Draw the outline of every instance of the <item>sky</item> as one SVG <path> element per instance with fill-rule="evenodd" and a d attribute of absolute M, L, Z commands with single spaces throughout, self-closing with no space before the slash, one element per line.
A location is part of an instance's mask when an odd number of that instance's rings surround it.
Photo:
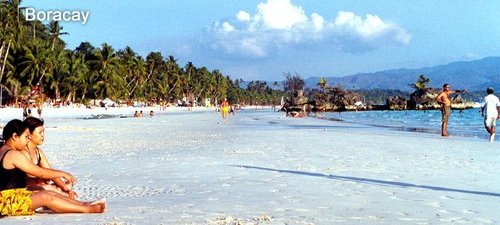
<path fill-rule="evenodd" d="M 104 43 L 111 45 L 116 51 L 129 46 L 145 58 L 150 52 L 159 51 L 165 57 L 172 55 L 182 67 L 191 61 L 196 67 L 206 66 L 209 70 L 217 69 L 234 79 L 277 81 L 284 80 L 284 74 L 299 75 L 304 78 L 313 77 L 335 77 L 393 69 L 406 68 L 412 69 L 440 65 L 458 61 L 467 61 L 500 55 L 500 0 L 421 0 L 417 1 L 395 0 L 203 0 L 23 0 L 21 6 L 34 8 L 38 14 L 50 11 L 89 11 L 89 17 L 85 24 L 80 21 L 62 21 L 63 31 L 70 33 L 61 37 L 67 44 L 67 48 L 73 49 L 86 40 L 97 47 Z"/>

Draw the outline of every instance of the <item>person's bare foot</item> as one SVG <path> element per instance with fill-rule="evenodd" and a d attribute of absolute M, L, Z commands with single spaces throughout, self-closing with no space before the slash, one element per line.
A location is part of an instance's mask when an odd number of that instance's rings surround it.
<path fill-rule="evenodd" d="M 443 134 L 440 136 L 445 137 L 450 137 L 450 135 L 448 134 Z"/>
<path fill-rule="evenodd" d="M 90 213 L 103 213 L 105 210 L 105 203 L 104 202 L 100 203 L 92 204 L 88 206 L 89 212 Z"/>
<path fill-rule="evenodd" d="M 105 209 L 106 199 L 104 198 L 92 202 L 88 202 L 87 205 L 89 208 L 89 213 L 103 213 Z"/>

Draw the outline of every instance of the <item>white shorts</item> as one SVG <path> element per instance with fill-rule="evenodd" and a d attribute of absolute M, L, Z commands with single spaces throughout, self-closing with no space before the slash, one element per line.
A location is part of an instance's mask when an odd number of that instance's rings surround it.
<path fill-rule="evenodd" d="M 485 126 L 490 127 L 496 126 L 496 123 L 497 117 L 493 117 L 490 116 L 486 117 L 484 122 L 485 124 Z"/>

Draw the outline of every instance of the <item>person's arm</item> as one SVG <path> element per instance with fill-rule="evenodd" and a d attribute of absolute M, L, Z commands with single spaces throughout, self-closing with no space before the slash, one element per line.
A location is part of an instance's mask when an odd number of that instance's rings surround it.
<path fill-rule="evenodd" d="M 454 90 L 450 91 L 450 94 L 459 93 L 465 93 L 466 91 L 466 89 L 461 89 L 463 90 Z"/>
<path fill-rule="evenodd" d="M 498 114 L 497 119 L 500 119 L 500 101 L 497 101 L 497 110 Z"/>
<path fill-rule="evenodd" d="M 18 151 L 14 150 L 5 157 L 8 161 L 12 162 L 12 166 L 13 166 L 32 176 L 44 179 L 53 179 L 62 177 L 71 183 L 75 183 L 76 179 L 70 174 L 63 171 L 56 170 L 52 169 L 43 168 L 36 165 L 31 162 L 25 155 Z"/>
<path fill-rule="evenodd" d="M 71 190 L 72 184 L 73 183 L 67 183 L 63 181 L 61 177 L 56 177 L 58 178 L 51 179 L 57 187 L 61 188 L 62 191 L 67 192 Z M 43 168 L 50 169 L 52 169 L 51 165 L 48 162 L 44 153 L 41 149 L 38 149 L 38 151 L 40 155 L 40 159 L 39 166 Z"/>
<path fill-rule="evenodd" d="M 440 92 L 436 98 L 434 99 L 440 104 L 444 104 L 444 102 L 442 98 L 443 98 L 444 94 L 444 92 Z"/>

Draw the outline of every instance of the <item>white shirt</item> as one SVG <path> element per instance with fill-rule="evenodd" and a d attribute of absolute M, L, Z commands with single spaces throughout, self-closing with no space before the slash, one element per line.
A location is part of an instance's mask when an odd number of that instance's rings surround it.
<path fill-rule="evenodd" d="M 500 101 L 498 97 L 492 94 L 490 94 L 485 97 L 484 98 L 484 103 L 485 105 L 483 106 L 486 110 L 485 116 L 488 117 L 498 117 L 498 112 L 497 107 L 499 107 L 500 105 Z"/>

